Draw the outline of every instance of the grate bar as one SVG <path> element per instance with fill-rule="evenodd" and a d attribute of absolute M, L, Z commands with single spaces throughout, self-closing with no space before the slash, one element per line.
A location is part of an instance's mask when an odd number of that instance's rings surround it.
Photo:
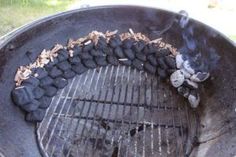
<path fill-rule="evenodd" d="M 122 66 L 111 66 L 113 65 L 90 70 L 85 73 L 70 80 L 68 86 L 61 90 L 59 94 L 54 97 L 43 121 L 37 125 L 37 133 L 40 146 L 45 153 L 47 157 L 63 157 L 82 156 L 86 157 L 99 156 L 123 157 L 136 156 L 184 156 L 186 152 L 188 138 L 189 134 L 188 129 L 191 129 L 190 121 L 195 119 L 187 107 L 183 107 L 176 103 L 173 92 L 167 87 L 155 76 L 142 71 L 138 71 L 130 67 Z"/>
<path fill-rule="evenodd" d="M 111 101 L 112 103 L 113 102 L 115 89 L 116 88 L 117 74 L 116 72 L 115 78 L 115 82 L 112 86 L 111 84 L 112 88 Z M 113 104 L 111 103 L 111 105 L 109 107 L 107 119 L 109 119 L 111 115 L 111 111 Z M 112 80 L 112 76 L 114 68 L 114 66 L 112 66 L 112 68 L 110 76 L 110 80 Z M 103 137 L 105 139 L 106 139 L 107 134 L 108 130 L 107 128 L 105 131 L 105 133 Z M 102 154 L 104 154 L 105 149 L 102 149 Z M 105 144 L 105 140 L 103 142 L 103 144 Z M 113 145 L 113 140 L 112 143 Z"/>
<path fill-rule="evenodd" d="M 103 100 L 99 100 L 93 99 L 95 100 L 88 99 L 84 98 L 86 99 L 81 99 L 77 98 L 73 100 L 77 101 L 81 101 L 84 102 L 82 101 L 97 103 L 112 104 L 117 105 L 126 106 L 141 107 L 146 108 L 150 109 L 148 108 L 153 108 L 161 110 L 172 110 L 183 111 L 178 107 L 162 106 L 157 107 L 159 106 L 157 106 L 145 103 L 135 104 L 137 103 L 130 103 L 118 102 L 114 102 Z"/>

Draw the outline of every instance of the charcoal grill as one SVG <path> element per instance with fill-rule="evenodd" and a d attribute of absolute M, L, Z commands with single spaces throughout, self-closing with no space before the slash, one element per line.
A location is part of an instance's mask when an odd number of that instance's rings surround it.
<path fill-rule="evenodd" d="M 155 76 L 126 66 L 108 66 L 90 70 L 81 75 L 74 77 L 65 88 L 61 90 L 53 99 L 42 122 L 35 125 L 24 122 L 24 114 L 17 108 L 13 104 L 10 97 L 11 90 L 14 86 L 14 77 L 17 67 L 27 64 L 35 60 L 42 48 L 49 48 L 56 43 L 66 43 L 68 38 L 77 38 L 94 30 L 104 31 L 118 29 L 123 32 L 131 28 L 138 32 L 143 32 L 154 38 L 161 37 L 167 42 L 182 50 L 186 47 L 182 35 L 186 31 L 172 21 L 182 16 L 162 10 L 133 6 L 109 6 L 71 11 L 53 16 L 37 21 L 10 34 L 0 46 L 0 75 L 1 79 L 0 86 L 2 91 L 0 97 L 0 108 L 2 113 L 0 117 L 0 156 L 36 156 L 54 157 L 93 156 L 128 156 L 171 156 L 175 157 L 188 156 L 195 157 L 218 156 L 236 156 L 235 117 L 236 97 L 235 93 L 236 85 L 235 79 L 236 75 L 235 71 L 236 65 L 234 61 L 235 55 L 235 46 L 226 38 L 214 30 L 200 23 L 190 19 L 188 24 L 193 26 L 196 41 L 205 40 L 201 50 L 211 69 L 212 77 L 201 87 L 202 97 L 201 105 L 195 110 L 191 109 L 184 99 L 176 94 L 175 90 Z M 214 62 L 219 55 L 221 58 L 217 66 Z M 213 55 L 208 53 L 206 49 L 214 49 Z"/>

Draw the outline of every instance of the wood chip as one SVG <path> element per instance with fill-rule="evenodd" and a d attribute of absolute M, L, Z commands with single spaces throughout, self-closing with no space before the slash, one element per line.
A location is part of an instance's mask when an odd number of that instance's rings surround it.
<path fill-rule="evenodd" d="M 61 46 L 63 45 L 57 44 L 50 50 L 43 50 L 38 57 L 35 62 L 25 66 L 20 66 L 17 70 L 15 77 L 16 86 L 20 86 L 21 82 L 29 77 L 32 73 L 31 68 L 43 67 L 51 61 L 54 61 L 54 58 L 58 56 L 58 51 L 61 49 L 66 48 L 70 50 L 68 52 L 70 57 L 73 57 L 73 49 L 75 45 L 81 45 L 86 44 L 84 45 L 94 42 L 96 46 L 97 42 L 98 44 L 99 37 L 103 37 L 106 38 L 107 42 L 108 43 L 111 37 L 112 37 L 118 33 L 118 30 L 113 31 L 107 31 L 104 33 L 96 31 L 93 31 L 86 36 L 78 39 L 77 40 L 69 39 L 66 47 Z M 162 39 L 160 38 L 154 40 L 150 40 L 148 37 L 141 33 L 135 33 L 130 27 L 129 32 L 128 32 L 120 34 L 120 37 L 122 41 L 128 38 L 132 38 L 137 41 L 142 40 L 147 42 L 152 43 L 158 44 L 158 46 L 164 48 L 168 48 L 171 52 L 173 56 L 175 56 L 180 52 L 177 52 L 177 49 L 173 47 L 173 46 L 162 41 Z"/>

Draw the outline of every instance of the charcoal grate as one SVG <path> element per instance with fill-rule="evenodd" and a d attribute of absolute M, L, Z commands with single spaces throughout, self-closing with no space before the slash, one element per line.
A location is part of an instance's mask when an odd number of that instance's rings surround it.
<path fill-rule="evenodd" d="M 173 92 L 169 87 L 160 81 L 158 77 L 148 74 L 143 71 L 138 71 L 130 67 L 122 66 L 110 66 L 112 65 L 96 69 L 90 70 L 83 74 L 75 77 L 68 82 L 71 82 L 54 97 L 43 121 L 37 125 L 37 139 L 43 155 L 46 157 L 80 157 L 100 156 L 104 157 L 163 156 L 185 156 L 188 138 L 195 136 L 189 131 L 195 128 L 189 122 L 195 120 L 194 115 L 186 104 L 177 104 L 175 100 L 178 99 L 178 95 Z"/>

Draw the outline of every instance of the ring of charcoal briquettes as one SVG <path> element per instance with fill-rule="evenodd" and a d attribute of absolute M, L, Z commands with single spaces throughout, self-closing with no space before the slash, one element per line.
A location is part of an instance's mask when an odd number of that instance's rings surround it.
<path fill-rule="evenodd" d="M 130 28 L 130 31 L 126 33 L 118 34 L 117 31 L 103 33 L 95 31 L 91 32 L 86 36 L 77 40 L 69 40 L 67 47 L 57 44 L 50 50 L 43 50 L 34 63 L 28 65 L 19 67 L 16 73 L 15 79 L 16 85 L 12 92 L 12 98 L 15 104 L 26 111 L 26 120 L 32 122 L 41 122 L 47 109 L 51 102 L 51 98 L 56 95 L 58 90 L 64 88 L 68 83 L 68 79 L 72 79 L 75 75 L 79 75 L 90 69 L 91 69 L 101 66 L 105 66 L 109 64 L 117 66 L 118 64 L 131 66 L 139 70 L 144 70 L 154 75 L 158 75 L 162 79 L 169 79 L 173 87 L 177 88 L 178 93 L 188 99 L 191 107 L 196 108 L 200 101 L 199 93 L 197 90 L 199 82 L 203 82 L 209 77 L 209 73 L 203 72 L 196 72 L 182 54 L 178 52 L 172 46 L 161 41 L 161 39 L 151 40 L 141 33 L 134 33 Z"/>

